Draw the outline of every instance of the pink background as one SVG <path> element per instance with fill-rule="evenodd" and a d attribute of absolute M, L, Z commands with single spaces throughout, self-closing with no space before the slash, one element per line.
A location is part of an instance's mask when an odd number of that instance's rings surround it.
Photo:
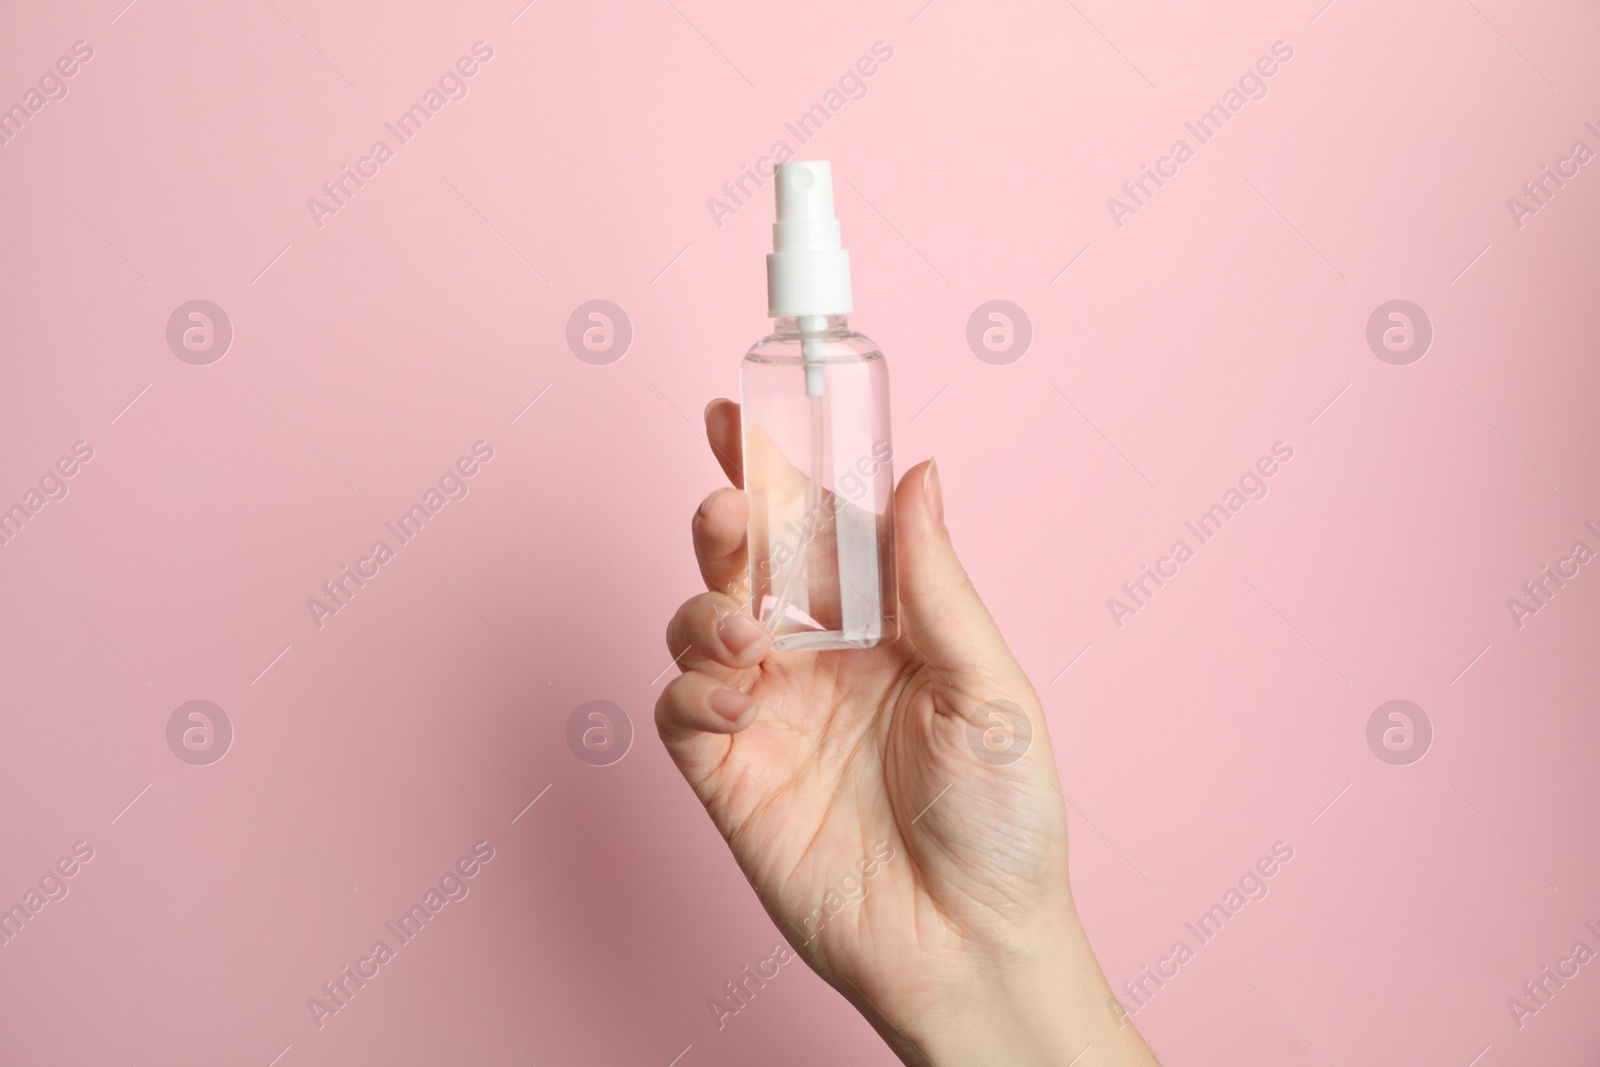
<path fill-rule="evenodd" d="M 1136 1015 L 1166 1064 L 1579 1065 L 1600 1056 L 1600 964 L 1589 964 L 1519 1030 L 1506 1001 L 1600 925 L 1597 680 L 1600 566 L 1588 565 L 1519 629 L 1505 602 L 1600 523 L 1595 346 L 1600 163 L 1590 163 L 1519 229 L 1505 202 L 1600 123 L 1599 13 L 1576 0 L 1133 4 L 829 3 L 801 12 L 707 0 L 313 4 L 303 0 L 103 0 L 7 6 L 0 18 L 0 106 L 16 102 L 80 39 L 94 55 L 0 152 L 1 506 L 11 507 L 80 439 L 95 454 L 0 552 L 1 904 L 17 903 L 78 840 L 95 855 L 0 953 L 0 1059 L 9 1064 L 787 1064 L 892 1062 L 865 1023 L 811 973 L 790 967 L 719 1032 L 706 1003 L 779 937 L 656 741 L 650 715 L 667 668 L 663 624 L 698 584 L 686 534 L 691 510 L 721 479 L 697 427 L 706 400 L 735 391 L 739 355 L 762 331 L 771 187 L 717 227 L 706 201 L 757 159 L 878 40 L 893 54 L 799 155 L 833 161 L 861 328 L 891 357 L 899 466 L 937 454 L 954 538 L 1045 702 L 1067 795 L 1079 906 L 1113 985 L 1139 976 L 1277 840 L 1295 859 Z M 465 853 L 485 839 L 496 852 L 471 887 L 319 1030 L 305 1004 Z M 305 604 L 480 439 L 495 450 L 469 487 L 319 630 Z M 1280 439 L 1295 450 L 1269 487 L 1119 629 L 1105 603 Z M 1294 52 L 1249 104 L 1119 229 L 1107 203 L 1276 42 Z M 494 57 L 320 229 L 305 204 L 480 39 Z M 625 708 L 637 735 L 620 763 L 591 767 L 567 748 L 567 717 L 592 698 Z M 193 698 L 222 707 L 236 732 L 224 760 L 193 767 L 167 747 L 168 717 Z M 1435 333 L 1423 359 L 1394 367 L 1367 348 L 1368 315 L 1397 297 L 1421 305 Z M 1394 767 L 1367 747 L 1367 718 L 1391 698 L 1423 707 L 1435 734 L 1422 761 Z M 593 298 L 620 304 L 635 334 L 619 362 L 581 362 L 564 341 L 568 315 Z M 195 367 L 167 347 L 168 316 L 194 298 L 221 305 L 235 333 L 221 361 Z M 966 345 L 967 318 L 991 298 L 1019 304 L 1035 335 L 1020 361 L 991 366 Z"/>

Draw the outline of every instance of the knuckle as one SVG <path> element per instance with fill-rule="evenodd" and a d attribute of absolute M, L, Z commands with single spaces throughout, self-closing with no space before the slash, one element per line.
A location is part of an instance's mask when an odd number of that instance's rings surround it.
<path fill-rule="evenodd" d="M 679 686 L 683 676 L 674 679 L 665 686 L 656 703 L 654 716 L 658 731 L 663 733 L 671 727 L 674 719 L 674 711 L 681 690 Z"/>
<path fill-rule="evenodd" d="M 668 622 L 665 631 L 665 640 L 668 650 L 675 656 L 681 652 L 687 643 L 686 637 L 692 623 L 695 598 L 691 598 L 680 606 Z"/>

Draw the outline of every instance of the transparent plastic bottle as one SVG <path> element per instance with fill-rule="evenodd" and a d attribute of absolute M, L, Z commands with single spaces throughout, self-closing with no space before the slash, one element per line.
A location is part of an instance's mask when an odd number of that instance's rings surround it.
<path fill-rule="evenodd" d="M 749 588 L 752 613 L 773 635 L 776 650 L 861 649 L 898 638 L 893 519 L 893 459 L 886 360 L 873 341 L 849 329 L 844 312 L 851 310 L 847 253 L 840 248 L 828 164 L 809 161 L 780 165 L 777 177 L 778 223 L 774 226 L 775 252 L 768 258 L 769 310 L 777 320 L 775 332 L 756 343 L 745 356 L 741 371 L 743 468 L 749 503 Z"/>

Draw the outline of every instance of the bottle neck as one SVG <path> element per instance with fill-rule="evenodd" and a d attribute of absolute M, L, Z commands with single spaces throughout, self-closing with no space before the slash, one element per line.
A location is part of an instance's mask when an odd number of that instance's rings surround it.
<path fill-rule="evenodd" d="M 774 320 L 775 326 L 774 333 L 781 338 L 840 336 L 850 333 L 846 315 L 813 315 L 781 317 Z"/>

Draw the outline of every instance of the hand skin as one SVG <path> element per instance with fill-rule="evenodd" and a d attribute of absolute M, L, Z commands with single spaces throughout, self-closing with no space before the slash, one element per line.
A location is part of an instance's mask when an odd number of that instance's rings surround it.
<path fill-rule="evenodd" d="M 769 914 L 800 956 L 858 1009 L 906 1064 L 1080 1067 L 1149 1067 L 1157 1062 L 1113 998 L 1077 916 L 1068 879 L 1066 819 L 1042 707 L 956 557 L 947 529 L 937 469 L 931 460 L 906 472 L 894 495 L 901 636 L 869 650 L 773 653 L 764 631 L 743 608 L 748 507 L 742 488 L 738 406 L 720 399 L 706 408 L 707 438 L 734 487 L 709 496 L 691 522 L 695 552 L 708 590 L 686 602 L 668 625 L 668 645 L 684 672 L 664 690 L 655 713 L 662 742 L 728 843 Z M 969 744 L 975 711 L 992 701 L 1008 701 L 1026 713 L 1033 737 L 1022 758 L 1008 764 L 980 759 Z M 817 926 L 818 907 L 846 896 L 840 879 L 853 872 L 857 898 Z M 886 855 L 869 878 L 861 879 L 862 861 Z"/>

